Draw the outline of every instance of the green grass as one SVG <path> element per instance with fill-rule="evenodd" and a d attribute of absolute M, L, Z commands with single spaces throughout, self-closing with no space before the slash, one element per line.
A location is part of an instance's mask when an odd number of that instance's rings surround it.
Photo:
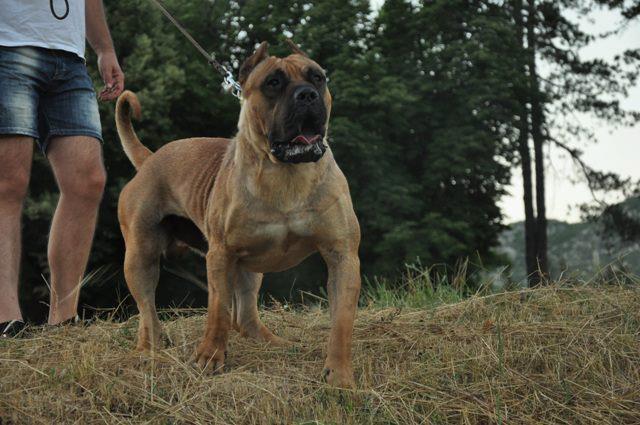
<path fill-rule="evenodd" d="M 362 291 L 362 304 L 366 306 L 380 308 L 394 307 L 419 308 L 432 308 L 443 304 L 447 304 L 461 301 L 464 297 L 463 291 L 453 288 L 449 285 L 438 283 L 434 283 L 428 275 L 423 275 L 406 279 L 399 285 L 384 279 L 375 279 L 371 282 L 367 282 Z"/>
<path fill-rule="evenodd" d="M 461 301 L 470 296 L 489 292 L 493 283 L 487 276 L 482 279 L 477 275 L 470 277 L 468 273 L 468 261 L 460 263 L 453 273 L 443 273 L 435 268 L 424 268 L 419 262 L 405 265 L 405 270 L 399 279 L 393 280 L 382 278 L 375 278 L 364 282 L 362 289 L 361 302 L 362 306 L 377 308 L 433 308 L 445 304 L 449 304 Z M 472 278 L 481 281 L 474 285 L 470 284 Z M 475 291 L 471 290 L 472 286 L 478 287 Z"/>

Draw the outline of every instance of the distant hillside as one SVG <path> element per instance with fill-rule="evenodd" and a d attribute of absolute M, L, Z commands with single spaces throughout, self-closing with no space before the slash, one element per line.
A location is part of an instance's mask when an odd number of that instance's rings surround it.
<path fill-rule="evenodd" d="M 549 257 L 552 277 L 557 278 L 561 272 L 580 277 L 592 276 L 596 272 L 611 264 L 640 275 L 640 243 L 626 244 L 621 242 L 617 236 L 605 235 L 602 224 L 598 222 L 591 222 L 569 223 L 550 219 L 548 226 Z M 525 280 L 526 274 L 524 251 L 524 222 L 518 222 L 513 224 L 501 235 L 499 252 L 507 257 L 512 265 L 511 269 L 512 278 L 516 281 Z M 640 216 L 640 198 L 635 198 L 624 202 L 625 208 L 634 214 Z"/>

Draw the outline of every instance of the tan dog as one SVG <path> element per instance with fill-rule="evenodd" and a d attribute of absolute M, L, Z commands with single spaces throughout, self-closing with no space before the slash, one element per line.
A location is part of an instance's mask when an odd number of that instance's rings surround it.
<path fill-rule="evenodd" d="M 205 253 L 209 290 L 207 323 L 203 339 L 196 348 L 195 361 L 201 367 L 221 370 L 225 359 L 229 330 L 233 325 L 242 335 L 280 344 L 287 342 L 273 334 L 260 321 L 257 309 L 257 295 L 264 273 L 289 269 L 318 250 L 328 266 L 328 289 L 332 327 L 330 333 L 323 377 L 331 384 L 347 388 L 354 385 L 351 355 L 353 325 L 360 287 L 358 248 L 360 240 L 359 224 L 354 213 L 346 180 L 325 143 L 331 100 L 322 68 L 291 43 L 294 53 L 285 58 L 269 57 L 266 42 L 241 66 L 239 81 L 244 92 L 236 137 L 232 140 L 217 138 L 193 138 L 172 142 L 153 153 L 141 144 L 130 123 L 130 111 L 139 118 L 140 106 L 134 93 L 126 92 L 117 100 L 116 123 L 125 152 L 138 171 L 121 193 L 118 214 L 126 245 L 125 278 L 141 313 L 137 348 L 151 351 L 159 344 L 161 328 L 154 305 L 161 253 L 177 240 Z"/>

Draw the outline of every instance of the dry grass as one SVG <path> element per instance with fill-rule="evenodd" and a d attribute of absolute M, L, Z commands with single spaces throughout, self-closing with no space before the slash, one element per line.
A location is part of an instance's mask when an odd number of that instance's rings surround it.
<path fill-rule="evenodd" d="M 231 336 L 227 372 L 216 376 L 199 373 L 187 362 L 203 326 L 204 316 L 172 317 L 164 323 L 172 345 L 153 359 L 132 353 L 137 319 L 125 323 L 101 322 L 88 328 L 61 328 L 39 333 L 29 340 L 0 341 L 0 423 L 223 423 L 371 423 L 400 424 L 423 423 L 616 423 L 640 423 L 640 291 L 637 287 L 553 287 L 478 297 L 433 308 L 364 308 L 359 311 L 355 333 L 354 360 L 358 390 L 338 391 L 318 381 L 328 327 L 327 311 L 317 308 L 294 311 L 275 309 L 264 312 L 264 320 L 276 333 L 299 342 L 291 349 L 274 348 Z"/>

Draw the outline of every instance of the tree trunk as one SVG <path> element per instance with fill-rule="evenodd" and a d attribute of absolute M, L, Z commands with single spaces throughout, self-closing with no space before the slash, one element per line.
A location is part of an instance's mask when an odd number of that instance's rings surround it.
<path fill-rule="evenodd" d="M 528 138 L 529 132 L 529 115 L 527 105 L 527 97 L 528 89 L 524 83 L 519 90 L 518 95 L 520 106 L 519 141 L 519 150 L 523 182 L 523 195 L 525 218 L 525 226 L 524 230 L 525 242 L 525 259 L 527 279 L 530 285 L 537 283 L 536 236 L 536 224 L 534 212 L 532 179 L 531 158 Z M 522 15 L 523 9 L 523 5 L 522 0 L 514 0 L 513 5 L 514 20 L 516 27 L 516 34 L 521 54 L 522 62 L 520 68 L 523 78 L 523 83 L 527 81 L 526 61 L 524 41 L 524 27 Z"/>
<path fill-rule="evenodd" d="M 536 200 L 537 218 L 535 228 L 535 238 L 536 254 L 539 272 L 535 283 L 543 283 L 549 277 L 547 251 L 547 227 L 545 193 L 544 166 L 543 146 L 545 139 L 543 131 L 544 119 L 544 112 L 542 106 L 540 89 L 536 66 L 536 37 L 535 33 L 536 21 L 536 12 L 535 0 L 528 0 L 528 9 L 527 32 L 529 79 L 529 88 L 531 108 L 531 132 L 535 156 Z"/>

